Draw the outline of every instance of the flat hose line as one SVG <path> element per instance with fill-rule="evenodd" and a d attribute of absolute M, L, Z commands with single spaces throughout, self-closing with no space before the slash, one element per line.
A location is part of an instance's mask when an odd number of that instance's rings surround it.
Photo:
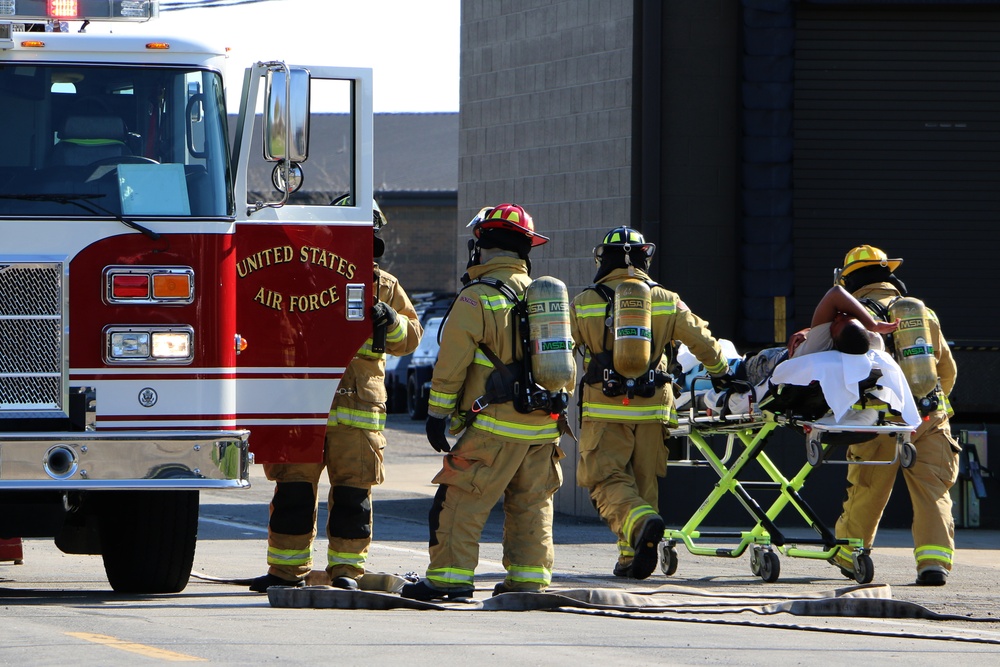
<path fill-rule="evenodd" d="M 563 589 L 538 593 L 506 593 L 482 600 L 472 599 L 426 602 L 402 598 L 397 593 L 407 580 L 395 575 L 368 573 L 360 579 L 361 590 L 345 590 L 326 586 L 272 587 L 266 592 L 272 608 L 293 608 L 367 609 L 372 610 L 405 609 L 451 611 L 547 611 L 690 623 L 700 623 L 872 636 L 966 642 L 982 644 L 1000 645 L 1000 636 L 965 635 L 952 631 L 940 635 L 926 632 L 815 626 L 742 619 L 718 618 L 722 615 L 748 613 L 763 616 L 786 614 L 799 617 L 912 619 L 929 621 L 1000 622 L 999 618 L 978 618 L 938 613 L 914 603 L 891 599 L 890 586 L 869 584 L 802 594 L 771 594 L 753 595 L 708 593 L 700 589 L 668 585 L 650 591 L 636 592 L 613 589 Z"/>

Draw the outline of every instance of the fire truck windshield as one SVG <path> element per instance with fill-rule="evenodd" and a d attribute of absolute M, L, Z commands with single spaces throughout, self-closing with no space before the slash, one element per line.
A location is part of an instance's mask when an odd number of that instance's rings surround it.
<path fill-rule="evenodd" d="M 221 76 L 218 72 L 181 68 L 21 63 L 0 65 L 0 190 L 0 217 L 126 217 L 130 218 L 221 217 L 234 215 L 227 122 Z M 88 206 L 68 206 L 69 201 L 86 201 Z"/>

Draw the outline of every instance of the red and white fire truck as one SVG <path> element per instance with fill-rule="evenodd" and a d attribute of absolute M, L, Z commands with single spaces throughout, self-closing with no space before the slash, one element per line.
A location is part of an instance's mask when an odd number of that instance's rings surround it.
<path fill-rule="evenodd" d="M 86 33 L 90 20 L 145 21 L 157 14 L 157 3 L 144 0 L 0 0 L 0 537 L 51 537 L 66 554 L 101 554 L 111 586 L 120 592 L 175 592 L 184 589 L 193 566 L 200 489 L 246 488 L 252 462 L 320 461 L 329 406 L 345 366 L 371 333 L 372 245 L 372 138 L 371 73 L 368 69 L 294 66 L 262 60 L 246 70 L 238 122 L 229 123 L 224 86 L 226 51 L 176 36 Z M 306 197 L 298 190 L 308 174 L 309 117 L 321 93 L 326 105 L 344 109 L 347 140 L 321 163 L 343 180 L 353 206 L 329 206 L 344 190 Z"/>

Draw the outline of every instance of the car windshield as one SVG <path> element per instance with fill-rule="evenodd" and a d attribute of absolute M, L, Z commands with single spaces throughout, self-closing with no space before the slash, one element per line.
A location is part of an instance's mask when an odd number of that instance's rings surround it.
<path fill-rule="evenodd" d="M 0 217 L 100 217 L 104 216 L 151 217 L 230 217 L 234 212 L 222 77 L 219 72 L 169 67 L 19 63 L 0 65 L 0 184 Z"/>

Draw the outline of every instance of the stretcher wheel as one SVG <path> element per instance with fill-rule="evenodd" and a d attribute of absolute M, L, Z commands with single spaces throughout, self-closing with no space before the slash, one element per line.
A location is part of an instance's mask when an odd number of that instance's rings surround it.
<path fill-rule="evenodd" d="M 665 543 L 660 543 L 660 565 L 662 573 L 666 576 L 670 576 L 676 573 L 678 565 L 678 556 L 675 548 Z"/>
<path fill-rule="evenodd" d="M 811 439 L 807 441 L 807 459 L 810 465 L 814 466 L 818 466 L 822 460 L 823 450 L 822 443 L 818 440 Z"/>
<path fill-rule="evenodd" d="M 761 558 L 762 550 L 758 545 L 751 548 L 750 557 L 750 567 L 751 573 L 755 576 L 759 576 L 761 571 Z"/>
<path fill-rule="evenodd" d="M 907 469 L 913 466 L 916 460 L 916 450 L 914 445 L 909 442 L 904 442 L 900 451 L 900 462 L 903 468 Z"/>
<path fill-rule="evenodd" d="M 874 577 L 874 565 L 870 556 L 866 554 L 856 555 L 854 566 L 854 578 L 857 583 L 862 584 L 870 584 Z"/>
<path fill-rule="evenodd" d="M 777 581 L 780 575 L 780 561 L 777 554 L 771 551 L 765 551 L 761 553 L 760 564 L 760 570 L 759 575 L 765 583 L 772 583 Z"/>

